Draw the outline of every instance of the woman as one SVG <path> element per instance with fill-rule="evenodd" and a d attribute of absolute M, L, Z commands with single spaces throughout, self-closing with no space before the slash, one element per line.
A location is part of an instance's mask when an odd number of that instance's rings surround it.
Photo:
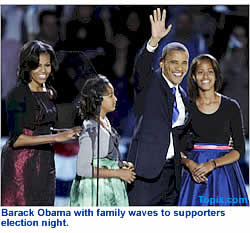
<path fill-rule="evenodd" d="M 72 129 L 53 135 L 51 133 L 50 128 L 54 126 L 57 116 L 56 107 L 54 102 L 56 93 L 53 88 L 49 84 L 57 68 L 57 60 L 54 52 L 51 46 L 39 41 L 32 41 L 26 43 L 21 50 L 18 69 L 18 86 L 12 90 L 7 99 L 7 111 L 8 125 L 10 133 L 10 138 L 4 148 L 2 156 L 1 204 L 4 206 L 49 206 L 54 205 L 55 189 L 55 172 L 54 155 L 52 143 L 65 141 L 75 139 L 77 134 L 81 132 L 81 127 Z"/>
<path fill-rule="evenodd" d="M 202 54 L 192 61 L 188 78 L 188 89 L 189 95 L 192 101 L 191 106 L 191 128 L 192 138 L 194 145 L 193 149 L 187 157 L 182 153 L 182 161 L 186 168 L 183 172 L 183 178 L 179 201 L 179 205 L 184 206 L 212 206 L 245 205 L 249 204 L 243 178 L 237 161 L 245 154 L 245 147 L 240 107 L 236 101 L 217 92 L 220 88 L 222 83 L 222 78 L 218 62 L 213 56 L 206 54 Z M 233 141 L 233 149 L 228 145 L 231 137 Z"/>
<path fill-rule="evenodd" d="M 111 126 L 106 114 L 115 110 L 117 100 L 114 94 L 114 90 L 111 84 L 106 77 L 101 76 L 88 79 L 82 89 L 79 104 L 79 111 L 81 118 L 83 120 L 82 132 L 79 138 L 79 143 L 80 147 L 77 162 L 77 175 L 72 185 L 71 189 L 69 205 L 72 206 L 96 206 L 97 184 L 97 167 L 97 141 L 98 121 L 100 121 L 99 175 L 100 179 L 99 178 L 98 206 L 128 206 L 128 200 L 124 181 L 130 183 L 134 181 L 135 177 L 134 169 L 132 164 L 123 165 L 120 154 L 119 155 L 118 143 L 119 137 L 117 133 Z M 98 118 L 98 109 L 100 109 L 100 118 Z"/>

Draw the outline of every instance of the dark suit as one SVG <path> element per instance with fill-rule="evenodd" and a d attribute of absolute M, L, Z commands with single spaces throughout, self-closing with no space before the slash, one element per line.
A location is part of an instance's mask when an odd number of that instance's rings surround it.
<path fill-rule="evenodd" d="M 137 123 L 132 141 L 128 155 L 128 160 L 134 164 L 137 177 L 136 181 L 130 186 L 128 190 L 130 205 L 159 205 L 159 201 L 154 202 L 153 200 L 158 193 L 172 191 L 168 189 L 175 189 L 177 196 L 180 187 L 181 167 L 181 163 L 179 139 L 181 133 L 184 126 L 180 126 L 172 129 L 172 118 L 174 97 L 170 88 L 162 75 L 161 70 L 154 72 L 152 66 L 155 53 L 148 52 L 145 45 L 137 57 L 135 65 L 135 78 L 137 97 L 136 95 L 135 112 Z M 168 179 L 168 175 L 163 174 L 163 170 L 167 170 L 169 166 L 166 162 L 166 157 L 170 142 L 170 134 L 171 130 L 173 135 L 175 154 L 172 164 L 174 181 L 170 179 L 171 185 L 164 184 L 164 180 Z M 187 117 L 187 110 L 188 102 L 185 91 L 179 86 L 179 88 L 186 111 Z M 165 191 L 161 190 L 164 185 Z M 173 205 L 176 201 L 168 204 Z M 188 117 L 185 120 L 186 123 Z"/>

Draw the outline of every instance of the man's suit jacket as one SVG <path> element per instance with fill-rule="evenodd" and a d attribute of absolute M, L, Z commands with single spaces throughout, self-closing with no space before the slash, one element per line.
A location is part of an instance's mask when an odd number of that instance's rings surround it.
<path fill-rule="evenodd" d="M 166 161 L 166 157 L 170 141 L 170 132 L 172 131 L 173 135 L 175 154 L 174 158 L 175 162 L 176 184 L 178 190 L 180 186 L 181 168 L 180 145 L 179 138 L 185 126 L 180 126 L 172 129 L 172 120 L 174 97 L 170 88 L 162 75 L 161 70 L 153 71 L 152 66 L 155 53 L 147 52 L 146 43 L 144 47 L 140 52 L 136 60 L 134 72 L 136 87 L 135 85 L 137 95 L 135 104 L 136 126 L 128 155 L 128 161 L 134 163 L 137 176 L 149 179 L 153 179 L 159 176 Z M 188 100 L 185 92 L 179 85 L 179 88 L 186 111 L 185 124 L 186 125 L 188 121 Z"/>

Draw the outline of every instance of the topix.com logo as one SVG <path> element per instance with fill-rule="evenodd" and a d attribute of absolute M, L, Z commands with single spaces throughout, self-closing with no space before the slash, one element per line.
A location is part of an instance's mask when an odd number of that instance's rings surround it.
<path fill-rule="evenodd" d="M 230 198 L 218 197 L 220 196 L 212 197 L 198 196 L 199 198 L 200 203 L 210 205 L 216 205 L 223 204 L 227 205 L 234 204 L 246 204 L 248 203 L 248 199 L 246 198 L 235 198 L 237 197 Z"/>

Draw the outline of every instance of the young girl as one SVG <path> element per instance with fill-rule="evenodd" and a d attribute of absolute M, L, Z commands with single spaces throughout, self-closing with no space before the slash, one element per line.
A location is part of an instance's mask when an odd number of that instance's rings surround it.
<path fill-rule="evenodd" d="M 82 132 L 79 138 L 79 143 L 80 147 L 77 162 L 77 175 L 72 185 L 71 189 L 69 205 L 72 206 L 96 206 L 97 184 L 97 167 L 97 139 L 98 121 L 100 121 L 100 129 L 99 178 L 100 176 L 99 183 L 98 206 L 128 206 L 128 200 L 125 186 L 125 182 L 129 183 L 133 182 L 135 178 L 135 174 L 133 166 L 124 166 L 118 149 L 119 137 L 116 131 L 112 128 L 106 115 L 107 113 L 115 110 L 117 100 L 114 94 L 114 90 L 111 84 L 106 77 L 98 76 L 98 77 L 88 79 L 84 85 L 81 91 L 79 110 L 80 116 L 83 121 Z M 100 119 L 98 119 L 98 105 L 100 105 Z"/>
<path fill-rule="evenodd" d="M 187 169 L 183 170 L 182 184 L 179 201 L 179 205 L 184 206 L 236 206 L 249 205 L 249 203 L 243 179 L 238 162 L 240 157 L 244 156 L 245 150 L 241 112 L 238 103 L 234 100 L 228 97 L 222 95 L 217 92 L 220 88 L 222 83 L 222 78 L 218 62 L 214 57 L 208 54 L 203 54 L 193 59 L 190 69 L 190 73 L 188 79 L 188 87 L 189 95 L 192 101 L 190 130 L 192 133 L 193 149 L 187 157 L 183 155 L 182 161 Z M 233 149 L 228 145 L 231 137 L 233 141 Z"/>

